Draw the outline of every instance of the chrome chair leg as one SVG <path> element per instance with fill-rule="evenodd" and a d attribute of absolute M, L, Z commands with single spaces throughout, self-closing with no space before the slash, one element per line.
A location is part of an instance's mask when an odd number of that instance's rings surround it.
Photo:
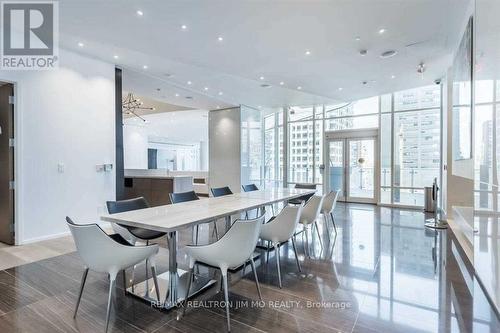
<path fill-rule="evenodd" d="M 115 288 L 116 274 L 115 276 L 111 276 L 110 274 L 110 283 L 108 297 L 108 302 L 106 316 L 106 321 L 105 332 L 109 331 L 108 330 L 110 316 L 112 299 L 113 292 Z"/>
<path fill-rule="evenodd" d="M 309 245 L 308 228 L 305 226 L 304 227 L 305 238 L 306 240 L 304 247 L 305 249 L 304 251 L 308 258 L 311 258 L 310 253 Z"/>
<path fill-rule="evenodd" d="M 77 313 L 81 299 L 86 281 L 87 276 L 89 271 L 89 268 L 85 268 L 82 278 L 81 283 L 80 289 L 76 305 L 74 313 L 73 318 L 76 318 Z"/>
<path fill-rule="evenodd" d="M 153 280 L 156 292 L 156 294 L 158 302 L 161 302 L 160 293 L 159 284 L 158 284 L 156 268 L 155 266 L 151 266 L 152 276 L 153 274 Z"/>
<path fill-rule="evenodd" d="M 132 272 L 131 287 L 132 293 L 136 292 L 135 291 L 134 287 L 135 283 L 135 270 L 137 265 L 134 265 L 133 268 Z"/>
<path fill-rule="evenodd" d="M 267 241 L 266 261 L 266 265 L 267 265 L 269 261 L 270 245 L 270 241 Z"/>
<path fill-rule="evenodd" d="M 280 290 L 282 287 L 281 273 L 280 266 L 280 247 L 279 243 L 276 243 L 274 247 L 275 247 L 275 253 L 277 266 L 279 285 Z"/>
<path fill-rule="evenodd" d="M 226 272 L 222 272 L 222 277 L 224 289 L 224 294 L 226 306 L 227 326 L 228 333 L 231 329 L 230 324 L 230 313 L 229 306 L 228 287 L 228 283 L 227 270 Z"/>
<path fill-rule="evenodd" d="M 187 303 L 189 295 L 189 291 L 191 286 L 193 274 L 193 271 L 194 267 L 192 268 L 190 268 L 188 274 L 188 283 L 186 288 L 186 292 L 184 300 L 184 305 L 182 311 L 182 316 L 184 316 L 187 307 Z M 177 319 L 179 320 L 179 316 Z"/>
<path fill-rule="evenodd" d="M 256 269 L 255 264 L 253 257 L 250 257 L 250 262 L 254 276 L 255 281 L 259 297 L 259 298 L 262 302 L 262 296 L 260 287 L 259 283 Z"/>
<path fill-rule="evenodd" d="M 199 235 L 199 225 L 196 225 L 195 241 L 195 245 L 198 245 Z"/>
<path fill-rule="evenodd" d="M 295 236 L 293 236 L 292 239 L 293 251 L 294 249 L 295 257 L 296 261 L 299 272 L 303 272 L 302 271 L 299 260 L 296 246 Z"/>
<path fill-rule="evenodd" d="M 217 224 L 217 220 L 214 220 L 213 223 L 214 227 L 212 231 L 212 238 L 215 235 L 216 240 L 219 240 L 218 229 Z"/>
<path fill-rule="evenodd" d="M 332 222 L 334 227 L 335 233 L 337 233 L 337 228 L 335 223 L 334 218 L 333 212 L 330 213 L 330 214 Z"/>
<path fill-rule="evenodd" d="M 124 294 L 127 295 L 127 282 L 126 275 L 126 271 L 125 269 L 122 271 L 123 281 Z"/>
<path fill-rule="evenodd" d="M 325 214 L 323 214 L 324 222 L 325 227 L 327 231 L 328 240 L 331 241 L 330 232 L 330 230 L 328 224 L 329 224 L 327 215 Z"/>
<path fill-rule="evenodd" d="M 314 223 L 314 226 L 316 229 L 319 241 L 321 248 L 323 248 L 323 246 L 319 230 L 318 225 L 316 220 Z"/>

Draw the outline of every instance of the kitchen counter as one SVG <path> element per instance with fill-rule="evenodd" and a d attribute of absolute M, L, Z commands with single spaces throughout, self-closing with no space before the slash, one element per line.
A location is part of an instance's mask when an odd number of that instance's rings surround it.
<path fill-rule="evenodd" d="M 129 173 L 126 171 L 124 179 L 125 185 L 125 197 L 128 199 L 143 196 L 153 207 L 170 204 L 169 193 L 175 193 L 191 191 L 193 190 L 193 176 L 176 176 L 164 175 L 153 172 L 147 172 L 150 170 L 145 170 L 140 173 L 139 172 Z"/>

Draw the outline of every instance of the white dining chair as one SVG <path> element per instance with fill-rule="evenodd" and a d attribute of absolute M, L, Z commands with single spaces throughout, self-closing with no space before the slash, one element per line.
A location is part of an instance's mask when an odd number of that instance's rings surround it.
<path fill-rule="evenodd" d="M 318 237 L 321 247 L 323 247 L 317 221 L 320 211 L 322 207 L 324 196 L 313 195 L 307 202 L 302 210 L 301 215 L 299 221 L 303 226 L 303 231 L 305 234 L 306 239 L 306 243 L 304 246 L 304 250 L 309 258 L 309 245 L 308 232 L 309 226 L 315 227 L 317 232 Z"/>
<path fill-rule="evenodd" d="M 158 245 L 137 246 L 127 245 L 125 239 L 122 244 L 116 241 L 108 235 L 96 224 L 77 225 L 68 217 L 65 218 L 74 239 L 77 251 L 84 263 L 85 269 L 82 278 L 78 297 L 74 313 L 74 319 L 76 317 L 89 269 L 101 273 L 108 273 L 110 282 L 107 307 L 105 332 L 109 331 L 108 330 L 111 307 L 112 295 L 115 288 L 116 277 L 119 272 L 147 260 L 151 267 L 158 302 L 160 302 L 160 297 L 156 273 L 155 256 L 158 252 Z"/>
<path fill-rule="evenodd" d="M 288 241 L 291 239 L 298 269 L 301 273 L 301 269 L 296 247 L 295 237 L 294 233 L 299 221 L 303 207 L 303 202 L 299 206 L 285 206 L 278 215 L 267 223 L 261 226 L 260 233 L 260 239 L 266 241 L 271 242 L 275 250 L 275 251 L 279 284 L 279 288 L 282 288 L 282 283 L 280 265 L 280 244 Z"/>
<path fill-rule="evenodd" d="M 333 213 L 339 196 L 341 191 L 339 188 L 337 191 L 332 191 L 325 196 L 324 198 L 322 207 L 321 212 L 323 215 L 325 221 L 325 225 L 328 230 L 328 219 L 331 219 L 335 232 L 337 235 L 337 230 L 335 222 Z"/>
<path fill-rule="evenodd" d="M 217 268 L 221 271 L 224 293 L 226 310 L 227 328 L 230 332 L 230 315 L 228 293 L 228 270 L 237 268 L 250 261 L 259 297 L 262 300 L 255 264 L 253 258 L 254 250 L 258 240 L 260 228 L 264 221 L 265 217 L 264 215 L 254 219 L 242 220 L 236 220 L 231 227 L 222 238 L 216 242 L 208 245 L 200 246 L 186 246 L 185 251 L 189 258 L 189 266 L 188 285 L 186 289 L 185 302 L 182 313 L 184 315 L 186 307 L 193 274 L 193 268 L 196 263 L 202 263 Z"/>

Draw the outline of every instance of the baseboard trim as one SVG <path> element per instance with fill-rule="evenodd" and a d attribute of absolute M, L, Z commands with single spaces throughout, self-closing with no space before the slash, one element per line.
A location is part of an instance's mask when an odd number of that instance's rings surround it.
<path fill-rule="evenodd" d="M 68 231 L 60 233 L 31 238 L 22 240 L 17 244 L 15 245 L 24 245 L 39 242 L 53 239 L 67 236 L 71 235 L 71 233 L 68 229 Z M 102 222 L 104 223 L 99 223 L 99 226 L 105 230 L 111 230 L 111 224 L 108 222 Z"/>
<path fill-rule="evenodd" d="M 38 242 L 53 239 L 63 237 L 70 235 L 70 231 L 65 231 L 67 232 L 64 232 L 56 234 L 48 235 L 37 237 L 26 239 L 21 240 L 18 245 L 24 245 Z"/>

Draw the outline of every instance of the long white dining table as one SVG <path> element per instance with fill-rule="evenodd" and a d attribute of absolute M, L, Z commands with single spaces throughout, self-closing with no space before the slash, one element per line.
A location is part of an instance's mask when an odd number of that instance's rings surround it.
<path fill-rule="evenodd" d="M 245 192 L 219 197 L 213 197 L 204 199 L 113 214 L 105 215 L 100 218 L 104 221 L 115 223 L 125 226 L 136 227 L 164 232 L 167 234 L 169 255 L 168 271 L 157 276 L 161 298 L 165 301 L 160 301 L 156 299 L 152 278 L 132 285 L 127 291 L 132 294 L 149 302 L 153 305 L 165 309 L 170 309 L 180 304 L 186 294 L 185 287 L 187 283 L 187 271 L 177 268 L 178 231 L 203 223 L 225 218 L 272 204 L 282 202 L 308 195 L 313 194 L 316 190 L 287 188 L 274 188 L 249 192 Z M 191 285 L 189 296 L 190 297 L 213 285 L 216 281 L 207 276 L 197 275 Z"/>

